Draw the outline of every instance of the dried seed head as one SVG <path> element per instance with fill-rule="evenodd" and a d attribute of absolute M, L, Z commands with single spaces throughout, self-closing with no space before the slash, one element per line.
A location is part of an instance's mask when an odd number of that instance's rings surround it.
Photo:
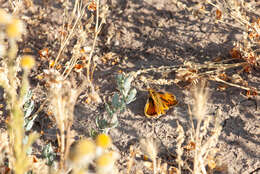
<path fill-rule="evenodd" d="M 203 117 L 207 115 L 207 111 L 208 107 L 207 108 L 208 98 L 208 90 L 205 86 L 205 81 L 204 83 L 202 80 L 201 85 L 197 86 L 193 92 L 194 97 L 195 101 L 193 107 L 193 112 L 196 119 L 203 119 Z"/>
<path fill-rule="evenodd" d="M 140 140 L 141 148 L 145 156 L 146 154 L 151 160 L 155 160 L 157 156 L 158 150 L 156 141 L 152 138 L 145 138 Z"/>

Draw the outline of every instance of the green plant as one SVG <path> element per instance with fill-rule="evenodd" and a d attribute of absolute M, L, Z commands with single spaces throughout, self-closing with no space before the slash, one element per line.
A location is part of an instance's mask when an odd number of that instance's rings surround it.
<path fill-rule="evenodd" d="M 126 105 L 134 101 L 137 93 L 136 89 L 131 87 L 131 84 L 133 80 L 133 76 L 129 75 L 120 74 L 116 76 L 117 88 L 120 92 L 117 92 L 113 95 L 112 100 L 110 104 L 105 103 L 107 114 L 108 112 L 108 117 L 106 118 L 100 119 L 98 116 L 96 119 L 96 124 L 99 130 L 99 131 L 107 133 L 112 128 L 117 127 L 118 123 L 118 114 L 122 114 L 125 110 L 126 109 Z M 94 132 L 93 132 L 91 133 L 96 133 Z"/>
<path fill-rule="evenodd" d="M 29 89 L 24 98 L 23 104 L 24 103 L 23 107 L 24 115 L 24 125 L 25 131 L 30 131 L 33 126 L 35 120 L 38 115 L 39 114 L 36 114 L 32 115 L 32 113 L 35 107 L 35 104 L 33 100 L 32 99 L 32 91 L 30 90 Z"/>
<path fill-rule="evenodd" d="M 42 152 L 43 157 L 46 159 L 46 163 L 48 166 L 52 166 L 54 162 L 55 157 L 56 155 L 51 145 L 51 143 L 47 144 L 44 148 Z"/>

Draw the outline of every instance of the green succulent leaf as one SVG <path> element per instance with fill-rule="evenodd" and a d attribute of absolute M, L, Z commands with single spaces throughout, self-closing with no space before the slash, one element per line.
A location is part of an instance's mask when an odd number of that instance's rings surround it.
<path fill-rule="evenodd" d="M 121 104 L 119 108 L 119 112 L 122 113 L 124 112 L 126 107 L 126 103 L 122 100 Z"/>
<path fill-rule="evenodd" d="M 122 82 L 123 84 L 124 78 L 123 74 L 119 74 L 116 76 L 117 86 L 121 86 Z"/>
<path fill-rule="evenodd" d="M 99 117 L 96 118 L 96 123 L 97 127 L 101 130 L 106 128 L 109 124 L 105 119 L 99 119 Z"/>
<path fill-rule="evenodd" d="M 33 128 L 34 122 L 35 120 L 38 115 L 36 113 L 35 117 L 34 115 L 32 119 L 28 119 L 30 118 L 24 120 L 25 123 L 24 124 L 25 131 L 27 131 L 31 130 L 32 126 Z"/>
<path fill-rule="evenodd" d="M 31 100 L 32 96 L 32 92 L 33 91 L 29 90 L 28 91 L 24 97 L 23 102 L 25 106 L 27 102 Z"/>
<path fill-rule="evenodd" d="M 126 99 L 126 104 L 128 104 L 132 102 L 136 99 L 137 90 L 135 89 L 131 89 Z"/>
<path fill-rule="evenodd" d="M 119 124 L 118 118 L 118 114 L 121 113 L 125 112 L 126 106 L 128 104 L 135 100 L 135 97 L 137 93 L 136 89 L 130 87 L 133 80 L 133 76 L 130 75 L 126 77 L 124 74 L 118 74 L 116 77 L 117 85 L 117 89 L 119 89 L 119 92 L 115 93 L 112 98 L 111 104 L 109 104 L 105 103 L 106 110 L 109 116 L 109 122 L 106 118 L 102 119 L 96 118 L 96 124 L 100 132 L 101 131 L 107 133 L 110 129 L 118 126 Z"/>
<path fill-rule="evenodd" d="M 34 102 L 35 101 L 31 101 L 28 103 L 27 104 L 24 108 L 24 116 L 25 118 L 29 117 L 32 113 L 34 109 L 34 105 L 35 107 Z"/>
<path fill-rule="evenodd" d="M 115 93 L 112 98 L 112 107 L 117 108 L 120 106 L 120 101 L 118 93 Z"/>
<path fill-rule="evenodd" d="M 30 90 L 29 89 L 24 97 L 23 101 L 24 105 L 23 106 L 24 116 L 25 118 L 29 117 L 32 113 L 34 109 L 34 101 L 30 98 L 32 98 L 32 91 Z"/>
<path fill-rule="evenodd" d="M 129 76 L 125 78 L 123 85 L 123 95 L 126 96 L 127 96 L 129 91 L 131 88 L 131 83 L 133 79 L 133 76 Z"/>
<path fill-rule="evenodd" d="M 107 113 L 108 111 L 109 116 L 112 117 L 114 113 L 114 110 L 106 103 L 105 102 L 105 106 Z"/>
<path fill-rule="evenodd" d="M 53 147 L 52 149 L 51 143 L 50 143 L 46 145 L 43 150 L 42 154 L 46 160 L 46 164 L 49 166 L 52 166 L 53 162 L 54 164 L 54 159 L 56 155 L 54 152 Z"/>

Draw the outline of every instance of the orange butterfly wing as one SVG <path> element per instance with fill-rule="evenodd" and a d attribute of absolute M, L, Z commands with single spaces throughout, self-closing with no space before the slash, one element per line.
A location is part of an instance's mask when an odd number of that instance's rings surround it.
<path fill-rule="evenodd" d="M 178 102 L 176 99 L 176 98 L 173 94 L 169 93 L 165 92 L 167 93 L 160 93 L 162 92 L 159 93 L 160 99 L 162 100 L 162 104 L 163 102 L 167 107 L 171 107 L 177 104 Z"/>
<path fill-rule="evenodd" d="M 155 103 L 154 105 L 154 101 L 150 95 L 146 103 L 145 107 L 144 112 L 147 117 L 153 117 L 157 115 Z"/>
<path fill-rule="evenodd" d="M 149 89 L 149 93 L 150 95 L 146 103 L 145 107 L 144 112 L 147 117 L 157 117 L 163 114 L 165 114 L 165 110 L 166 112 L 170 107 L 175 105 L 178 103 L 175 96 L 172 94 L 165 92 L 167 93 L 157 92 L 152 89 Z"/>

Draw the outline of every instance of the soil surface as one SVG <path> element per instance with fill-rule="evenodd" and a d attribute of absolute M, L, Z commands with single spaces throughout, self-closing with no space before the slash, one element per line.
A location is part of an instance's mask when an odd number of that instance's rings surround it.
<path fill-rule="evenodd" d="M 214 14 L 204 15 L 197 17 L 187 10 L 178 8 L 175 4 L 167 0 L 146 0 L 142 1 L 134 0 L 113 0 L 105 3 L 109 6 L 108 16 L 98 39 L 95 55 L 101 57 L 111 53 L 121 60 L 114 65 L 98 61 L 93 80 L 94 85 L 99 87 L 99 94 L 103 101 L 109 102 L 112 95 L 117 92 L 115 80 L 115 76 L 119 70 L 127 73 L 154 67 L 183 65 L 184 61 L 191 61 L 201 63 L 212 60 L 217 57 L 227 57 L 234 42 L 242 37 L 240 30 L 215 23 Z M 133 82 L 138 92 L 135 101 L 128 105 L 124 113 L 118 115 L 119 125 L 115 128 L 111 129 L 109 133 L 112 138 L 115 150 L 119 152 L 121 157 L 117 164 L 120 171 L 126 172 L 126 163 L 129 156 L 129 146 L 134 145 L 138 146 L 140 138 L 150 136 L 160 140 L 158 157 L 163 159 L 172 158 L 173 162 L 175 157 L 170 157 L 168 151 L 172 152 L 176 149 L 177 127 L 177 121 L 183 126 L 185 133 L 191 128 L 188 109 L 188 105 L 192 103 L 190 91 L 173 84 L 169 85 L 143 84 L 141 80 Z M 210 99 L 208 103 L 209 114 L 215 115 L 218 108 L 222 111 L 221 120 L 222 130 L 217 146 L 219 150 L 218 157 L 228 168 L 221 173 L 238 174 L 255 174 L 260 173 L 260 106 L 259 98 L 248 99 L 241 88 L 229 87 L 223 91 L 217 90 L 219 83 L 209 80 Z M 21 11 L 21 17 L 27 25 L 27 34 L 19 44 L 20 50 L 31 47 L 32 53 L 36 58 L 38 66 L 32 73 L 31 77 L 32 89 L 41 98 L 37 100 L 39 106 L 47 94 L 43 85 L 35 77 L 48 67 L 48 63 L 39 57 L 38 51 L 44 48 L 49 47 L 51 57 L 56 57 L 60 45 L 56 36 L 63 21 L 62 17 L 63 11 L 59 2 L 49 2 L 35 1 L 33 6 Z M 82 136 L 90 137 L 90 129 L 96 129 L 95 120 L 97 116 L 107 115 L 104 103 L 89 105 L 79 99 L 75 107 L 73 128 L 78 138 Z M 155 120 L 147 119 L 144 114 L 144 108 L 147 98 L 147 87 L 152 87 L 158 90 L 168 91 L 174 94 L 179 102 L 177 106 L 169 110 L 166 114 Z M 37 119 L 34 129 L 38 131 L 42 130 L 46 132 L 38 143 L 40 149 L 48 142 L 56 143 L 55 138 L 56 127 L 48 128 L 48 124 L 53 124 L 46 116 L 45 111 Z M 258 88 L 260 80 L 260 72 L 255 71 L 244 75 L 250 85 Z M 151 72 L 142 76 L 156 78 L 174 78 L 169 73 L 167 77 L 159 73 Z M 0 8 L 10 8 L 7 1 L 0 0 Z M 142 163 L 136 159 L 136 169 L 142 169 Z M 192 2 L 185 4 L 190 7 L 194 5 Z M 153 173 L 148 168 L 144 173 Z M 232 69 L 231 73 L 237 71 Z"/>

